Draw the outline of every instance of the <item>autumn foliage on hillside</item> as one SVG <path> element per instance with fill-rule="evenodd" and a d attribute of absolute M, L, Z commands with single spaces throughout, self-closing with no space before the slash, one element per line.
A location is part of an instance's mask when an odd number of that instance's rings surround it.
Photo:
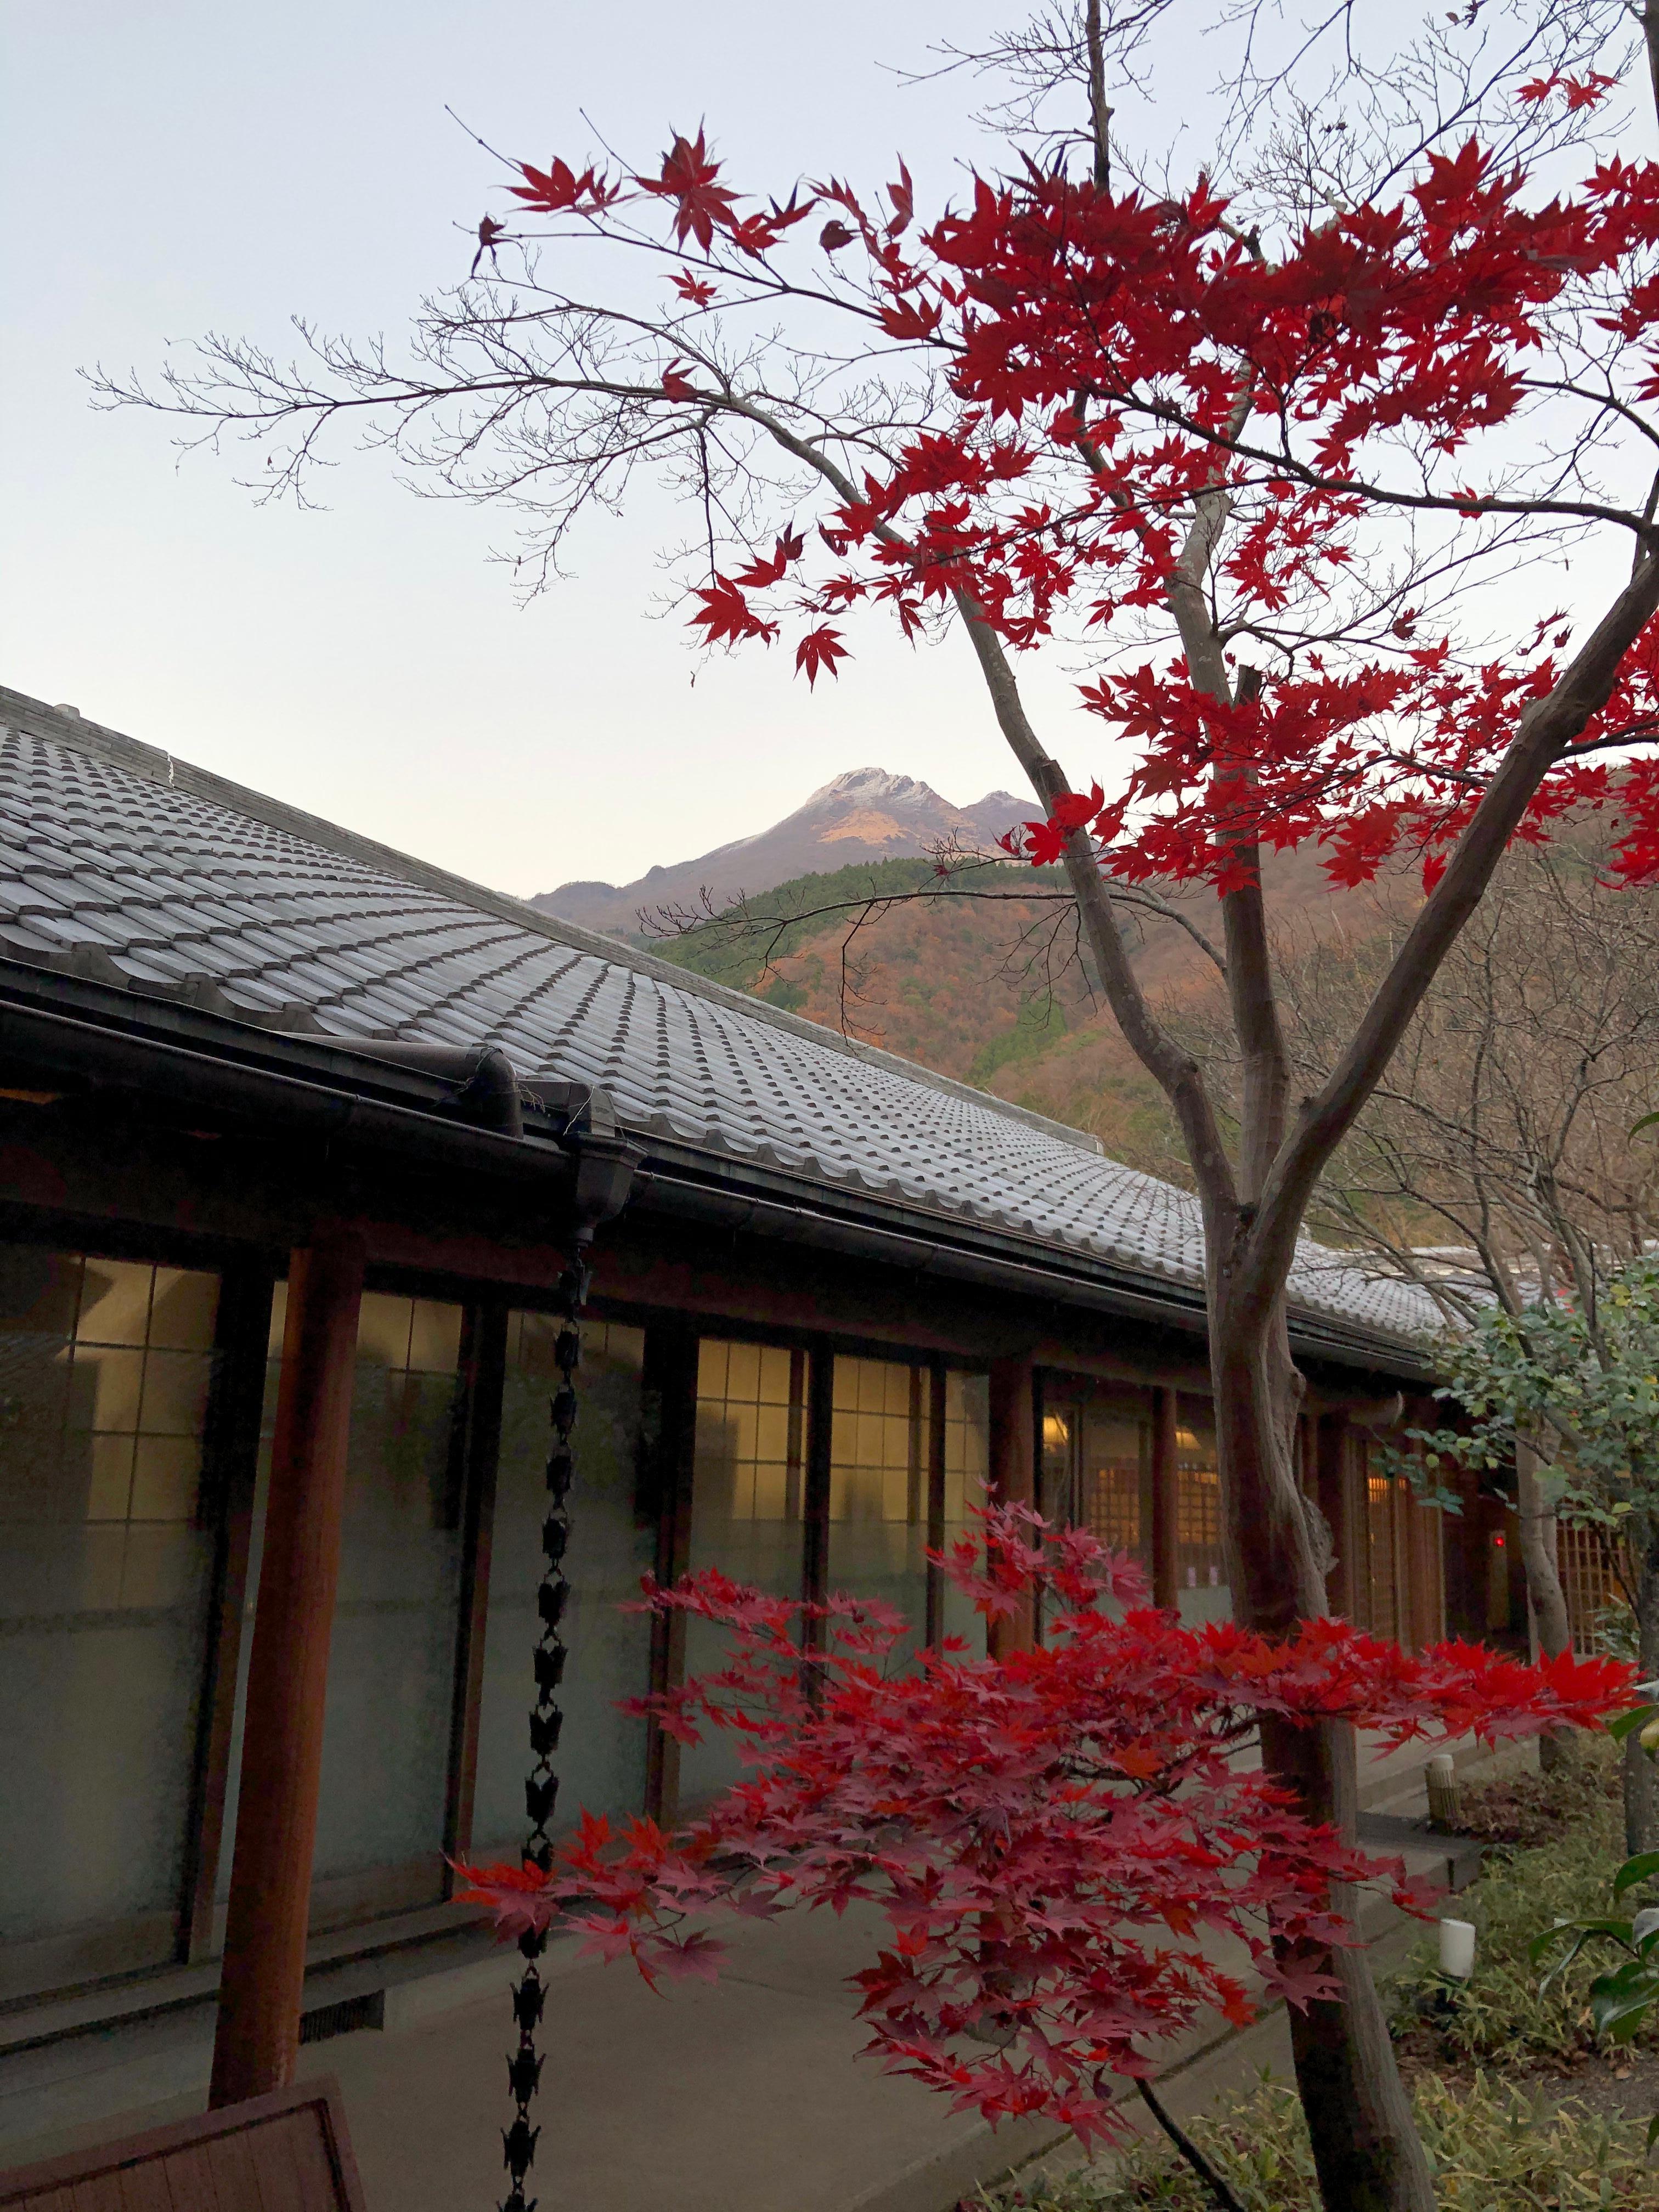
<path fill-rule="evenodd" d="M 972 1659 L 959 1644 L 899 1664 L 905 1622 L 887 1605 L 842 1595 L 810 1605 L 763 1595 L 712 1570 L 650 1595 L 656 1608 L 719 1625 L 729 1637 L 725 1666 L 641 1705 L 681 1741 L 721 1729 L 740 1744 L 753 1771 L 681 1832 L 586 1816 L 546 1873 L 530 1864 L 465 1870 L 507 1936 L 563 1926 L 600 1957 L 630 1958 L 652 1981 L 716 1973 L 721 1952 L 709 1918 L 874 1904 L 886 1918 L 889 1941 L 854 1981 L 872 2053 L 989 2119 L 1040 2113 L 1094 2141 L 1120 2133 L 1113 2078 L 1147 2076 L 1169 2044 L 1209 2011 L 1243 2025 L 1264 1999 L 1331 1996 L 1330 1951 L 1358 1940 L 1340 1888 L 1371 1884 L 1419 1912 L 1430 1894 L 1308 1818 L 1242 1753 L 1263 1716 L 1357 1723 L 1392 1744 L 1473 1733 L 1490 1742 L 1567 1723 L 1590 1727 L 1626 1695 L 1632 1669 L 1604 1659 L 1522 1665 L 1480 1647 L 1449 1644 L 1414 1657 L 1336 1620 L 1309 1621 L 1279 1641 L 1218 1624 L 1194 1629 L 1148 1607 L 1141 1571 L 1080 1529 L 1055 1529 L 1027 1508 L 994 1507 L 940 1564 L 988 1617 L 1009 1616 L 1041 1589 L 1053 1623 L 1039 1647 L 1001 1659 Z M 1215 1955 L 1230 1948 L 1249 1960 L 1249 1981 Z"/>

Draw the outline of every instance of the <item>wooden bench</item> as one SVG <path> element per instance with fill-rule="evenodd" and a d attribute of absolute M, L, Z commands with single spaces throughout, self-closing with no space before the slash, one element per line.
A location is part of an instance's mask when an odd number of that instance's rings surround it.
<path fill-rule="evenodd" d="M 0 2212 L 367 2212 L 360 2179 L 350 2148 L 337 2083 L 325 2077 L 99 2147 L 0 2174 Z"/>

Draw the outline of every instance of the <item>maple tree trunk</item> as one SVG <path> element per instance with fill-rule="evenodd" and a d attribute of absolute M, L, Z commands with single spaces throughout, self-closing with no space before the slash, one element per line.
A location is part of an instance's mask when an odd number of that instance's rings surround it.
<path fill-rule="evenodd" d="M 1277 1635 L 1293 1632 L 1297 1620 L 1325 1611 L 1324 1592 L 1295 1475 L 1294 1435 L 1303 1386 L 1290 1356 L 1282 1294 L 1269 1310 L 1235 1310 L 1224 1264 L 1212 1267 L 1212 1363 L 1226 1549 L 1235 1617 L 1243 1626 Z M 1325 2212 L 1435 2212 L 1435 2186 L 1396 2063 L 1386 2019 L 1364 1950 L 1287 1946 L 1281 1964 L 1331 1976 L 1341 1996 L 1290 2008 L 1292 2051 Z M 1300 1811 L 1353 1838 L 1358 1809 L 1358 1753 L 1353 1729 L 1335 1724 L 1316 1729 L 1266 1719 L 1261 1731 L 1263 1769 L 1295 1796 Z M 1339 1893 L 1335 1907 L 1351 1917 L 1358 1901 Z"/>
<path fill-rule="evenodd" d="M 1571 1649 L 1571 1626 L 1558 1565 L 1556 1519 L 1539 1484 L 1537 1452 L 1524 1438 L 1517 1438 L 1516 1451 L 1519 1541 L 1529 1607 L 1539 1650 L 1546 1657 L 1554 1657 Z M 1540 1766 L 1547 1773 L 1571 1764 L 1576 1748 L 1572 1731 L 1555 1730 L 1540 1739 Z"/>

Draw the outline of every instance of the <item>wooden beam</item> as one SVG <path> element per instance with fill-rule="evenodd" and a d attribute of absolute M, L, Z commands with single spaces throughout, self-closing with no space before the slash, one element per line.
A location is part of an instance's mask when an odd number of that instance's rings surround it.
<path fill-rule="evenodd" d="M 330 1644 L 339 1567 L 345 1476 L 364 1255 L 362 1241 L 344 1232 L 293 1253 L 258 1595 L 247 1686 L 240 1790 L 210 2103 L 218 2108 L 286 2087 L 293 2078 L 298 2049 L 312 1869 L 318 1810 Z"/>
<path fill-rule="evenodd" d="M 1178 1545 L 1178 1393 L 1172 1388 L 1159 1385 L 1152 1390 L 1152 1595 L 1155 1606 L 1174 1610 L 1178 1605 L 1177 1548 Z"/>
<path fill-rule="evenodd" d="M 457 1881 L 453 1862 L 465 1857 L 471 1849 L 496 1488 L 501 1426 L 508 1316 L 505 1304 L 493 1300 L 467 1310 L 461 1358 L 462 1403 L 458 1409 L 461 1543 L 460 1599 L 445 1816 L 445 1892 L 453 1896 Z"/>
<path fill-rule="evenodd" d="M 1347 1479 L 1348 1422 L 1343 1412 L 1326 1412 L 1317 1418 L 1315 1462 L 1315 1496 L 1331 1535 L 1335 1560 L 1327 1579 L 1328 1605 L 1334 1616 L 1352 1621 L 1360 1593 L 1356 1577 L 1357 1553 Z"/>
<path fill-rule="evenodd" d="M 204 1431 L 199 1516 L 214 1535 L 213 1599 L 184 1884 L 183 1954 L 194 1962 L 215 1951 L 215 1901 L 226 1805 L 247 1584 L 273 1281 L 268 1267 L 228 1266 L 222 1277 L 215 1342 L 216 1367 Z"/>
<path fill-rule="evenodd" d="M 1034 1504 L 1036 1493 L 1036 1405 L 1034 1363 L 1028 1356 L 994 1359 L 989 1367 L 989 1488 L 996 1503 Z M 1013 1616 L 991 1622 L 988 1626 L 988 1644 L 991 1657 L 1001 1658 L 1016 1650 L 1030 1649 L 1036 1636 L 1035 1606 L 1028 1598 Z"/>
<path fill-rule="evenodd" d="M 806 1451 L 803 1504 L 803 1559 L 801 1595 L 808 1604 L 823 1600 L 830 1580 L 830 1518 L 833 1442 L 835 1352 L 821 1346 L 813 1346 L 808 1353 Z M 803 1644 L 805 1649 L 822 1648 L 822 1623 L 809 1621 L 804 1625 Z"/>
<path fill-rule="evenodd" d="M 943 1553 L 946 1539 L 945 1522 L 947 1389 L 946 1370 L 942 1363 L 933 1362 L 927 1370 L 927 1548 L 933 1553 Z M 926 1639 L 930 1647 L 938 1648 L 944 1635 L 944 1578 L 942 1570 L 930 1559 L 927 1569 L 926 1591 Z"/>
<path fill-rule="evenodd" d="M 699 1346 L 697 1338 L 687 1324 L 677 1319 L 653 1323 L 646 1331 L 642 1370 L 644 1483 L 658 1525 L 654 1577 L 665 1587 L 677 1583 L 690 1565 Z M 678 1816 L 680 1747 L 653 1716 L 647 1722 L 645 1811 L 650 1818 L 671 1826 Z M 684 1680 L 685 1626 L 683 1613 L 652 1614 L 649 1680 L 653 1694 L 678 1686 Z"/>

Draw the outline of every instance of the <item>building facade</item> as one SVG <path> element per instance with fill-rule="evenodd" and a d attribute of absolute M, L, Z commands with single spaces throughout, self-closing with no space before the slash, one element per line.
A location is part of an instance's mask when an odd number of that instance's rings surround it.
<path fill-rule="evenodd" d="M 522 1835 L 562 1274 L 592 1236 L 564 1613 L 558 1812 L 674 1813 L 731 1778 L 724 1744 L 684 1752 L 617 1705 L 698 1668 L 714 1645 L 624 1607 L 642 1576 L 714 1565 L 781 1595 L 846 1588 L 897 1603 L 919 1641 L 981 1632 L 926 1556 L 949 1541 L 986 1486 L 1082 1522 L 1143 1559 L 1158 1600 L 1197 1621 L 1229 1613 L 1193 1201 L 1104 1158 L 1093 1140 L 390 853 L 42 703 L 0 691 L 0 1842 L 10 1878 L 0 1930 L 0 2026 L 45 2035 L 62 2008 L 210 1983 L 253 1863 L 237 1842 L 292 1810 L 295 1766 L 308 1760 L 314 1833 L 296 1924 L 311 1946 L 414 1942 L 456 1925 L 452 1859 L 513 1853 Z M 1479 1510 L 1446 1528 L 1378 1464 L 1376 1428 L 1425 1388 L 1426 1301 L 1307 1249 L 1293 1281 L 1292 1343 L 1310 1386 L 1303 1475 L 1335 1532 L 1332 1608 L 1414 1645 L 1453 1629 L 1511 1640 L 1521 1626 L 1501 1522 Z M 300 1434 L 337 1437 L 335 1491 L 298 1493 Z M 330 1307 L 306 1268 L 331 1250 L 356 1272 Z"/>

